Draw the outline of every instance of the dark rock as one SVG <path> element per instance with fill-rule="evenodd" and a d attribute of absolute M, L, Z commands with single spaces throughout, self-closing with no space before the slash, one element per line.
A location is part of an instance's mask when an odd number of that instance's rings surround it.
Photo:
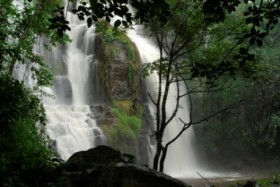
<path fill-rule="evenodd" d="M 70 186 L 74 187 L 79 186 L 94 187 L 184 187 L 189 186 L 179 180 L 173 178 L 167 175 L 150 169 L 145 167 L 142 167 L 126 164 L 119 166 L 112 166 L 89 170 L 84 173 L 80 172 L 76 172 L 68 173 L 68 177 L 70 180 Z"/>
<path fill-rule="evenodd" d="M 67 160 L 66 165 L 70 170 L 79 170 L 81 171 L 92 168 L 97 167 L 100 165 L 106 165 L 115 163 L 119 161 L 121 157 L 121 152 L 118 151 L 113 149 L 112 148 L 107 146 L 102 145 L 95 148 L 84 151 L 77 152 L 75 153 Z"/>
<path fill-rule="evenodd" d="M 257 182 L 253 179 L 248 180 L 244 185 L 238 183 L 237 186 L 240 187 L 256 187 L 257 186 Z"/>
<path fill-rule="evenodd" d="M 123 163 L 124 162 L 116 162 L 116 160 L 121 160 L 120 158 L 122 157 L 120 152 L 106 146 L 101 146 L 89 150 L 76 153 L 70 157 L 66 164 L 68 167 L 65 174 L 71 187 L 78 187 L 82 186 L 87 187 L 184 187 L 189 186 L 179 180 L 173 178 L 167 175 L 148 168 L 146 167 Z"/>

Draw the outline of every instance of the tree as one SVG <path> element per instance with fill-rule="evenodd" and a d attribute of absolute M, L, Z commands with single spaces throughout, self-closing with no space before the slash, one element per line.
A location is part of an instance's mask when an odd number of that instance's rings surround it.
<path fill-rule="evenodd" d="M 61 37 L 54 31 L 49 29 L 51 24 L 49 21 L 58 2 L 54 1 L 53 3 L 45 4 L 45 2 L 38 1 L 34 1 L 31 3 L 24 1 L 15 3 L 13 0 L 0 0 L 1 4 L 0 11 L 0 20 L 1 24 L 0 35 L 0 63 L 1 61 L 0 70 L 1 74 L 8 74 L 12 75 L 16 64 L 23 64 L 30 70 L 32 74 L 31 76 L 35 79 L 37 83 L 35 87 L 36 89 L 41 86 L 47 86 L 51 84 L 52 75 L 49 69 L 43 60 L 40 51 L 36 51 L 36 44 L 44 37 L 48 38 L 51 44 L 54 44 L 58 42 L 62 43 L 68 41 L 69 41 L 65 34 Z"/>
<path fill-rule="evenodd" d="M 203 11 L 203 4 L 199 2 L 193 1 L 186 2 L 182 1 L 171 1 L 170 8 L 173 13 L 169 18 L 167 22 L 161 22 L 159 17 L 154 17 L 148 21 L 148 25 L 160 51 L 160 56 L 158 61 L 146 65 L 144 68 L 149 75 L 150 70 L 157 70 L 159 84 L 156 97 L 150 96 L 150 98 L 154 104 L 156 109 L 156 129 L 155 136 L 157 144 L 157 148 L 154 159 L 153 168 L 160 171 L 164 171 L 164 164 L 169 146 L 174 142 L 192 125 L 200 123 L 224 111 L 235 107 L 237 103 L 226 106 L 198 120 L 194 121 L 192 111 L 192 94 L 204 92 L 213 92 L 221 89 L 214 86 L 221 76 L 234 76 L 240 73 L 248 75 L 252 73 L 253 65 L 239 67 L 236 55 L 239 55 L 240 50 L 245 50 L 246 40 L 236 43 L 235 37 L 242 34 L 247 31 L 245 22 L 240 17 L 236 18 L 232 15 L 228 15 L 226 20 L 222 23 L 213 23 L 206 20 Z M 177 115 L 180 106 L 180 102 L 183 97 L 188 97 L 191 107 L 190 121 L 184 121 L 180 118 L 183 125 L 179 133 L 164 143 L 163 140 L 164 134 L 166 129 Z M 170 89 L 176 89 L 176 98 L 172 101 L 176 103 L 171 115 L 167 116 L 167 100 L 170 100 Z M 197 79 L 198 83 L 191 87 L 190 83 Z M 182 86 L 186 87 L 187 91 L 182 91 Z M 238 21 L 240 27 L 236 27 L 236 22 Z M 183 12 L 178 10 L 186 10 Z M 249 60 L 254 60 L 254 57 Z"/>

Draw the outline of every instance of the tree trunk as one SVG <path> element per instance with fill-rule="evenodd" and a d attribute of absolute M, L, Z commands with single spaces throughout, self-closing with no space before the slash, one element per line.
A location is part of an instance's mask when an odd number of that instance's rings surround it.
<path fill-rule="evenodd" d="M 154 170 L 158 170 L 158 166 L 160 157 L 162 152 L 161 143 L 162 142 L 157 142 L 157 147 L 153 162 L 153 168 Z"/>
<path fill-rule="evenodd" d="M 167 148 L 169 147 L 164 147 L 162 150 L 162 155 L 160 159 L 160 170 L 158 171 L 163 172 L 164 170 L 164 165 L 167 153 Z"/>

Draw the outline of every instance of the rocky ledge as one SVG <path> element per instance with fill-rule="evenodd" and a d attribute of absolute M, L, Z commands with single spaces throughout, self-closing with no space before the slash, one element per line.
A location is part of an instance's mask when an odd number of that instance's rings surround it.
<path fill-rule="evenodd" d="M 122 154 L 118 151 L 111 148 L 107 146 L 98 146 L 98 147 L 83 151 L 73 154 L 65 164 L 65 173 L 66 177 L 69 182 L 69 186 L 74 187 L 78 187 L 82 186 L 87 187 L 187 187 L 191 185 L 187 185 L 181 181 L 171 177 L 167 175 L 156 171 L 144 166 L 139 166 L 132 164 L 129 155 Z"/>

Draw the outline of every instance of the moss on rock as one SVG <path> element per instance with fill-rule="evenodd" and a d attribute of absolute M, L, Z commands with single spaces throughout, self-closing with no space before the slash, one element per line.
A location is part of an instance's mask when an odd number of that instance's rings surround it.
<path fill-rule="evenodd" d="M 136 154 L 136 145 L 139 133 L 141 128 L 142 122 L 141 117 L 142 119 L 142 106 L 134 101 L 128 100 L 116 100 L 118 101 L 113 101 L 113 105 L 110 110 L 111 113 L 115 120 L 103 120 L 100 126 L 107 138 L 107 143 L 111 146 L 115 148 L 131 154 Z"/>
<path fill-rule="evenodd" d="M 110 99 L 132 99 L 139 95 L 140 79 L 140 69 L 141 65 L 139 53 L 134 43 L 126 36 L 124 32 L 110 26 L 107 22 L 103 21 L 99 21 L 96 25 L 96 31 L 97 35 L 95 48 L 96 56 L 100 64 L 100 68 L 99 75 L 102 81 L 106 85 L 109 95 Z"/>

